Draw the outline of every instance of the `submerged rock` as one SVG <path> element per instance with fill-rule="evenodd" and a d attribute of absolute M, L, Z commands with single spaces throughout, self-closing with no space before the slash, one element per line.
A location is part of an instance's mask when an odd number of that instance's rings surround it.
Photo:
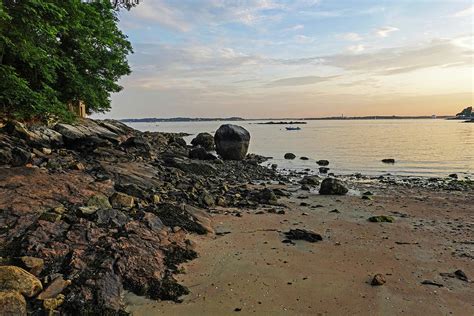
<path fill-rule="evenodd" d="M 225 124 L 220 127 L 216 132 L 214 137 L 216 148 L 217 153 L 225 160 L 243 160 L 247 154 L 248 149 L 250 140 L 250 134 L 247 130 L 242 127 L 235 125 L 229 124 Z"/>
<path fill-rule="evenodd" d="M 348 193 L 348 190 L 343 183 L 343 182 L 337 179 L 333 178 L 325 178 L 321 184 L 321 186 L 319 192 L 322 195 L 344 195 Z"/>

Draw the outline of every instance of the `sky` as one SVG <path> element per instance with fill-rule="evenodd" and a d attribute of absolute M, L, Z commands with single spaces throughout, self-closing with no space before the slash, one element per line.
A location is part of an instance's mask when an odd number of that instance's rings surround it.
<path fill-rule="evenodd" d="M 168 117 L 209 117 L 284 118 L 377 115 L 452 115 L 473 104 L 474 8 L 472 1 L 456 0 L 293 0 L 142 0 L 140 5 L 130 11 L 120 11 L 120 26 L 134 46 L 134 54 L 129 57 L 132 74 L 120 80 L 124 90 L 112 96 L 112 110 L 104 116 L 113 118 Z"/>

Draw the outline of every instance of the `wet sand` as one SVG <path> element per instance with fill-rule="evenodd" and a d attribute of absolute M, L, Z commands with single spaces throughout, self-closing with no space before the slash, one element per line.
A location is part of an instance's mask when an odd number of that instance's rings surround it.
<path fill-rule="evenodd" d="M 177 275 L 177 279 L 192 291 L 180 304 L 169 302 L 157 302 L 128 294 L 129 311 L 134 315 L 222 315 L 230 314 L 285 315 L 474 315 L 474 283 L 439 275 L 461 269 L 470 278 L 474 278 L 474 212 L 472 204 L 472 192 L 433 191 L 425 188 L 407 188 L 377 184 L 351 183 L 350 187 L 357 190 L 346 196 L 321 196 L 314 192 L 295 191 L 291 197 L 279 200 L 285 205 L 285 214 L 268 213 L 266 208 L 261 215 L 262 209 L 241 211 L 242 217 L 231 215 L 228 209 L 216 210 L 212 217 L 212 224 L 217 234 L 205 236 L 190 235 L 200 257 L 182 266 L 182 274 Z M 286 236 L 282 233 L 292 228 L 304 228 L 323 235 L 323 241 L 315 243 L 295 240 L 295 245 L 282 243 Z M 392 223 L 370 223 L 367 218 L 374 215 L 390 215 L 396 220 Z M 381 273 L 387 281 L 383 286 L 371 286 L 370 281 L 375 273 Z M 374 192 L 373 200 L 363 200 L 358 192 Z M 426 279 L 444 285 L 442 287 L 421 284 Z M 310 206 L 299 206 L 302 201 Z M 298 199 L 302 195 L 308 199 Z"/>

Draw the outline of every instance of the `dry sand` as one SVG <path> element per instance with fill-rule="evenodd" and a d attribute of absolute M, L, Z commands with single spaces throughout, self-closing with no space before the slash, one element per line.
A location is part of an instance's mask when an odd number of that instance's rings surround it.
<path fill-rule="evenodd" d="M 286 205 L 286 214 L 256 214 L 259 210 L 244 211 L 239 218 L 221 210 L 212 215 L 212 224 L 218 235 L 210 236 L 189 235 L 195 243 L 200 258 L 183 265 L 183 274 L 177 275 L 177 279 L 192 291 L 180 304 L 169 302 L 156 302 L 128 294 L 129 310 L 134 315 L 225 315 L 229 314 L 248 315 L 474 315 L 474 283 L 439 275 L 460 269 L 474 279 L 474 220 L 473 193 L 441 191 L 436 192 L 422 188 L 406 188 L 376 184 L 352 183 L 351 187 L 361 192 L 369 189 L 375 194 L 372 200 L 363 200 L 355 190 L 346 196 L 321 196 L 314 192 L 299 191 L 281 201 Z M 296 240 L 295 245 L 281 243 L 286 238 L 282 233 L 292 228 L 305 228 L 321 234 L 324 240 L 316 243 Z M 395 218 L 395 223 L 370 223 L 367 218 L 374 215 L 389 215 Z M 371 286 L 370 281 L 375 273 L 383 274 L 387 282 L 381 286 Z M 425 279 L 441 283 L 443 287 L 421 284 Z M 307 199 L 298 199 L 298 195 L 308 195 Z M 299 206 L 302 201 L 310 206 Z M 336 209 L 341 213 L 329 212 Z"/>

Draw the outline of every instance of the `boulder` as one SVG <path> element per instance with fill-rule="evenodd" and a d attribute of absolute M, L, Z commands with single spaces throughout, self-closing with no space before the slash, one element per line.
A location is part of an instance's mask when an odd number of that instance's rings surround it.
<path fill-rule="evenodd" d="M 9 291 L 17 291 L 27 297 L 32 297 L 39 293 L 43 289 L 42 284 L 35 276 L 30 273 L 19 267 L 13 266 L 0 266 L 0 290 Z"/>
<path fill-rule="evenodd" d="M 19 293 L 15 291 L 0 291 L 0 315 L 9 316 L 20 316 L 27 315 L 26 310 L 26 302 L 23 296 Z"/>
<path fill-rule="evenodd" d="M 292 153 L 287 153 L 284 155 L 284 159 L 292 160 L 296 158 L 296 155 Z"/>
<path fill-rule="evenodd" d="M 247 153 L 249 145 L 250 139 L 250 134 L 247 130 L 242 127 L 235 125 L 229 124 L 225 124 L 220 127 L 216 132 L 214 138 L 216 146 L 216 150 L 219 155 L 225 160 L 243 160 Z"/>
<path fill-rule="evenodd" d="M 327 178 L 322 181 L 321 186 L 319 192 L 322 195 L 345 195 L 348 191 L 348 190 L 345 186 L 340 180 L 332 178 Z"/>
<path fill-rule="evenodd" d="M 117 209 L 131 209 L 134 205 L 135 204 L 134 197 L 120 192 L 116 192 L 111 196 L 110 200 L 112 207 L 116 208 Z"/>
<path fill-rule="evenodd" d="M 199 133 L 191 142 L 192 145 L 196 147 L 200 146 L 205 149 L 205 150 L 210 151 L 215 149 L 215 145 L 214 138 L 211 134 L 207 133 Z"/>
<path fill-rule="evenodd" d="M 329 165 L 329 161 L 327 160 L 318 160 L 317 163 L 319 166 L 327 166 Z"/>

